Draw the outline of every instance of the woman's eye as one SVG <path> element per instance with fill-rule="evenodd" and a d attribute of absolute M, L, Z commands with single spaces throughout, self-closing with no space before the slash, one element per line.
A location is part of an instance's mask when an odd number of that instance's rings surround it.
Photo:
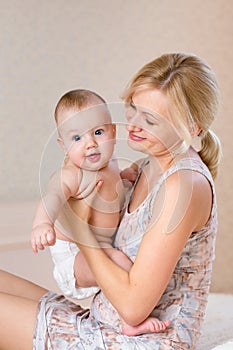
<path fill-rule="evenodd" d="M 147 124 L 152 126 L 156 124 L 155 122 L 147 118 L 145 119 L 147 123 Z"/>
<path fill-rule="evenodd" d="M 78 135 L 76 135 L 72 137 L 72 140 L 75 141 L 75 142 L 80 140 L 82 138 Z"/>
<path fill-rule="evenodd" d="M 158 125 L 158 119 L 150 115 L 146 114 L 144 114 L 144 119 L 148 125 L 152 126 L 157 125 Z"/>
<path fill-rule="evenodd" d="M 137 112 L 136 109 L 136 107 L 132 102 L 130 103 L 126 106 L 126 118 L 129 120 L 133 118 Z"/>
<path fill-rule="evenodd" d="M 105 132 L 104 131 L 103 129 L 99 129 L 95 131 L 95 135 L 101 135 Z"/>
<path fill-rule="evenodd" d="M 136 107 L 132 101 L 129 105 L 129 107 L 130 107 L 135 110 L 136 110 Z"/>

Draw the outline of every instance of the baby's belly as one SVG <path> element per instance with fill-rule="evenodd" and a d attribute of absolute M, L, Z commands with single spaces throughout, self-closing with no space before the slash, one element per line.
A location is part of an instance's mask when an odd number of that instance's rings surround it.
<path fill-rule="evenodd" d="M 112 238 L 115 232 L 116 227 L 118 222 L 118 215 L 114 215 L 108 216 L 105 214 L 94 211 L 91 214 L 91 218 L 89 224 L 99 243 L 100 241 L 102 247 L 106 246 L 107 247 L 112 245 Z M 76 214 L 72 208 L 67 203 L 60 212 L 59 216 L 55 223 L 55 227 L 57 236 L 57 238 L 70 241 L 73 241 L 72 229 L 76 226 L 75 222 L 78 218 L 78 214 Z"/>

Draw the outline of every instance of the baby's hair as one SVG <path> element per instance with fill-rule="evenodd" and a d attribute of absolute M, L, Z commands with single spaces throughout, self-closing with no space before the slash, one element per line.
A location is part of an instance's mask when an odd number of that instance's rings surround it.
<path fill-rule="evenodd" d="M 96 100 L 97 102 L 98 99 L 101 104 L 106 104 L 106 102 L 101 96 L 94 92 L 90 90 L 80 89 L 75 89 L 77 90 L 72 90 L 64 94 L 59 100 L 55 108 L 55 110 L 54 114 L 56 123 L 58 122 L 58 115 L 60 110 L 63 109 L 77 108 L 77 110 L 81 110 L 86 107 L 90 106 L 94 104 L 97 105 Z"/>
<path fill-rule="evenodd" d="M 221 144 L 214 132 L 209 129 L 217 114 L 219 102 L 219 93 L 215 75 L 209 66 L 200 58 L 192 54 L 175 53 L 165 54 L 143 66 L 135 76 L 126 88 L 122 97 L 126 103 L 130 103 L 135 92 L 153 88 L 157 89 L 164 93 L 168 98 L 169 102 L 169 109 L 171 116 L 171 122 L 179 131 L 189 146 L 192 140 L 191 132 L 195 127 L 199 127 L 201 131 L 200 135 L 202 143 L 202 149 L 198 152 L 204 162 L 208 167 L 213 177 L 216 177 L 221 155 Z"/>

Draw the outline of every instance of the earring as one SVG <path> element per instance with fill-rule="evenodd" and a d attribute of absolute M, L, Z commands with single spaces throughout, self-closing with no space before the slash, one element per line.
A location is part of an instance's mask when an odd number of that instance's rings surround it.
<path fill-rule="evenodd" d="M 200 134 L 198 135 L 193 138 L 192 137 L 191 145 L 193 149 L 197 152 L 200 152 L 202 148 L 202 139 L 200 135 Z"/>

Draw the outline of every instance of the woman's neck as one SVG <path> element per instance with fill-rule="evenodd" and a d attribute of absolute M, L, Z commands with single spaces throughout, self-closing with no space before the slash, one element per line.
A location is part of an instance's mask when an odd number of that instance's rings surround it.
<path fill-rule="evenodd" d="M 185 153 L 177 154 L 175 155 L 171 153 L 167 153 L 162 155 L 155 156 L 149 155 L 149 160 L 152 166 L 156 166 L 156 168 L 160 168 L 160 171 L 163 173 L 167 171 L 170 167 L 176 163 L 181 159 L 187 158 L 191 158 L 198 159 L 199 157 L 198 153 L 190 147 Z"/>

